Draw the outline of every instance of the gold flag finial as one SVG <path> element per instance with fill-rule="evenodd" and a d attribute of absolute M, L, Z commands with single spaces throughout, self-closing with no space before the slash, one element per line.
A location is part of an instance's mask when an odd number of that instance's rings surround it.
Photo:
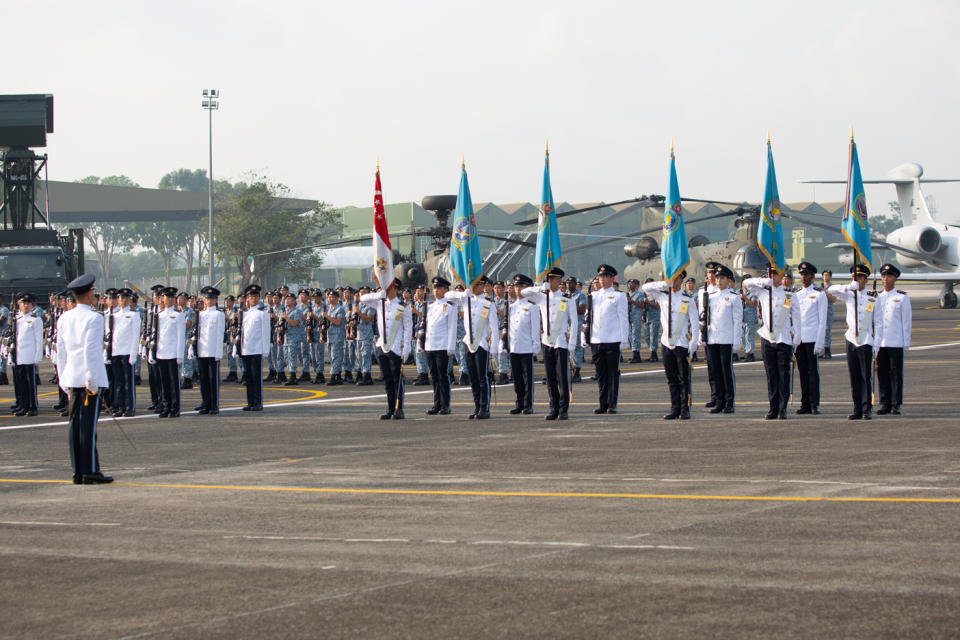
<path fill-rule="evenodd" d="M 767 132 L 766 141 L 768 145 L 771 143 L 771 139 L 770 130 L 768 127 Z"/>
<path fill-rule="evenodd" d="M 461 167 L 464 168 L 465 168 L 465 157 L 463 153 L 461 153 Z"/>
<path fill-rule="evenodd" d="M 376 170 L 379 174 L 380 168 L 380 161 L 379 157 L 377 157 L 376 166 Z"/>
<path fill-rule="evenodd" d="M 545 148 L 545 153 L 548 154 L 549 154 L 549 141 L 547 138 Z"/>
<path fill-rule="evenodd" d="M 854 132 L 853 125 L 851 125 L 850 130 L 850 139 L 851 143 L 854 142 Z"/>
<path fill-rule="evenodd" d="M 674 142 L 673 138 L 671 138 L 670 149 L 671 153 L 675 152 L 674 151 Z"/>

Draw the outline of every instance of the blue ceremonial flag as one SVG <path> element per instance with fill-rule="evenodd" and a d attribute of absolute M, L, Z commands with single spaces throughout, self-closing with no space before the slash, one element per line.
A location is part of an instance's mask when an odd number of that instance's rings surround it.
<path fill-rule="evenodd" d="M 873 271 L 872 260 L 870 231 L 864 190 L 856 147 L 851 129 L 850 154 L 847 188 L 844 210 L 841 225 L 841 233 L 854 249 L 854 264 L 864 263 Z"/>
<path fill-rule="evenodd" d="M 538 214 L 538 232 L 536 244 L 536 258 L 535 269 L 537 273 L 536 281 L 541 281 L 547 272 L 559 263 L 563 257 L 549 175 L 549 151 L 547 147 L 545 159 L 542 188 L 541 204 Z"/>
<path fill-rule="evenodd" d="M 665 280 L 671 283 L 690 262 L 689 252 L 682 213 L 682 205 L 680 197 L 675 164 L 675 158 L 672 144 L 671 143 L 670 162 L 670 174 L 668 194 L 665 204 L 661 250 L 661 256 Z"/>
<path fill-rule="evenodd" d="M 456 279 L 465 286 L 469 287 L 476 283 L 482 274 L 482 261 L 479 247 L 476 224 L 465 166 L 462 162 L 462 170 L 457 202 L 453 220 L 450 251 L 450 267 Z"/>
<path fill-rule="evenodd" d="M 768 133 L 767 145 L 768 161 L 763 202 L 760 213 L 761 220 L 757 232 L 757 242 L 760 249 L 777 273 L 783 273 L 786 267 L 785 252 L 781 219 L 781 205 L 779 197 L 771 145 Z"/>

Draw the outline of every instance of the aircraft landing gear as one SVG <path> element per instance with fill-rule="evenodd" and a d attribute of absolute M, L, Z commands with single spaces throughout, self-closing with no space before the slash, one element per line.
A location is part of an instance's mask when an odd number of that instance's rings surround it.
<path fill-rule="evenodd" d="M 953 283 L 944 283 L 939 300 L 939 307 L 942 309 L 953 309 L 958 307 L 958 295 L 953 290 Z"/>

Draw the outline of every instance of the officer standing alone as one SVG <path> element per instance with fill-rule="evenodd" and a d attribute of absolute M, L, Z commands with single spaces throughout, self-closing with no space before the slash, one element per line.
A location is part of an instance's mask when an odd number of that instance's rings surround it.
<path fill-rule="evenodd" d="M 263 411 L 263 387 L 262 366 L 264 357 L 269 357 L 271 348 L 271 321 L 268 309 L 260 302 L 261 288 L 258 284 L 250 284 L 244 292 L 247 307 L 243 314 L 243 319 L 240 336 L 240 346 L 247 382 L 246 387 L 247 405 L 243 407 L 242 411 Z"/>
<path fill-rule="evenodd" d="M 881 415 L 891 414 L 900 415 L 903 402 L 903 375 L 904 353 L 910 347 L 912 327 L 912 310 L 909 297 L 906 292 L 895 288 L 897 279 L 900 275 L 900 270 L 892 264 L 884 264 L 880 270 L 884 289 L 877 298 L 877 321 L 880 326 L 878 333 L 881 337 L 876 352 L 879 408 L 876 414 Z"/>
<path fill-rule="evenodd" d="M 714 404 L 710 409 L 710 413 L 734 413 L 735 403 L 735 380 L 733 368 L 733 353 L 739 350 L 742 336 L 742 324 L 743 312 L 742 301 L 738 293 L 733 290 L 734 275 L 731 269 L 722 264 L 714 264 L 713 278 L 715 290 L 704 295 L 706 322 L 704 329 L 705 354 L 708 362 L 712 367 Z"/>
<path fill-rule="evenodd" d="M 225 324 L 225 314 L 218 307 L 219 290 L 211 286 L 204 286 L 201 291 L 204 307 L 197 316 L 197 341 L 196 350 L 201 396 L 201 405 L 196 408 L 197 413 L 215 415 L 219 413 L 219 363 L 223 356 Z"/>

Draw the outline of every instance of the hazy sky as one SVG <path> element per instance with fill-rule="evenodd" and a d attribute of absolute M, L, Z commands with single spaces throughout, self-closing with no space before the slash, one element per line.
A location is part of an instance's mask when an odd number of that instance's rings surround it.
<path fill-rule="evenodd" d="M 854 124 L 864 177 L 880 177 L 900 162 L 919 161 L 929 177 L 960 177 L 957 155 L 960 106 L 960 3 L 916 1 L 700 2 L 523 2 L 358 2 L 52 1 L 20 3 L 4 15 L 4 93 L 53 92 L 56 130 L 49 145 L 51 179 L 72 180 L 88 175 L 127 174 L 144 186 L 154 186 L 169 169 L 207 167 L 207 115 L 200 106 L 202 87 L 220 88 L 223 106 L 214 115 L 214 175 L 235 180 L 254 170 L 289 185 L 295 194 L 339 205 L 371 205 L 374 167 L 380 157 L 386 202 L 417 200 L 428 194 L 457 192 L 460 155 L 464 153 L 475 203 L 538 200 L 545 139 L 550 141 L 553 191 L 556 201 L 609 201 L 666 190 L 669 141 L 675 138 L 682 195 L 756 201 L 762 197 L 766 130 L 770 128 L 783 200 L 842 200 L 842 187 L 799 185 L 799 178 L 844 178 L 850 125 Z M 960 220 L 960 184 L 930 185 L 942 217 Z M 884 213 L 895 192 L 888 186 L 868 189 L 868 207 L 873 214 Z"/>

